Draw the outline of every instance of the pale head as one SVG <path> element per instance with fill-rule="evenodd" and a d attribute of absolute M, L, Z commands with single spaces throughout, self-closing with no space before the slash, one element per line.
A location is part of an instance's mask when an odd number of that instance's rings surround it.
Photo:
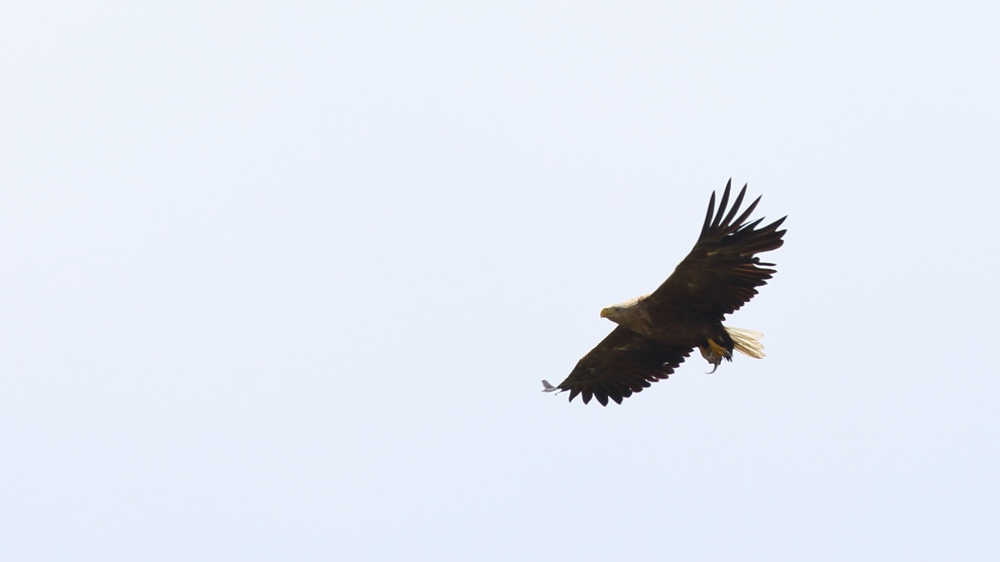
<path fill-rule="evenodd" d="M 633 308 L 647 296 L 645 295 L 628 300 L 619 304 L 606 307 L 601 310 L 600 315 L 602 318 L 606 318 L 613 321 L 613 322 L 620 323 L 626 318 L 632 308 Z"/>

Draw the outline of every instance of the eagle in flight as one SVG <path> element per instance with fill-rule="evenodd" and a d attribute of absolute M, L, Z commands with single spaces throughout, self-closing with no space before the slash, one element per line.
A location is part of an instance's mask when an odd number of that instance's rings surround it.
<path fill-rule="evenodd" d="M 610 334 L 579 361 L 568 377 L 556 387 L 543 379 L 544 392 L 569 391 L 569 401 L 581 394 L 585 404 L 595 397 L 605 407 L 610 399 L 617 403 L 671 374 L 696 346 L 715 371 L 723 359 L 731 362 L 734 349 L 753 358 L 764 358 L 761 332 L 724 326 L 723 319 L 747 303 L 775 272 L 773 263 L 761 262 L 756 254 L 777 249 L 783 245 L 784 230 L 778 230 L 786 216 L 758 229 L 763 218 L 747 222 L 761 198 L 756 199 L 737 217 L 746 192 L 745 184 L 727 213 L 732 179 L 726 185 L 717 213 L 713 191 L 701 233 L 694 247 L 664 283 L 652 293 L 601 310 L 600 316 L 619 324 Z"/>

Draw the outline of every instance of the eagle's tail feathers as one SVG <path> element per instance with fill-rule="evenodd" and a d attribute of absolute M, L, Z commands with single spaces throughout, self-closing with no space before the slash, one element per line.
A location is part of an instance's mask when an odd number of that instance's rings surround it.
<path fill-rule="evenodd" d="M 764 336 L 761 332 L 745 329 L 730 327 L 726 326 L 725 329 L 732 339 L 734 343 L 734 349 L 748 356 L 759 359 L 764 357 L 763 346 L 760 340 Z"/>

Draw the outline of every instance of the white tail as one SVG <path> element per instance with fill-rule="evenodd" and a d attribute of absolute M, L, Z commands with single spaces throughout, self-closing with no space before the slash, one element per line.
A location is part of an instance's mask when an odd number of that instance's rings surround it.
<path fill-rule="evenodd" d="M 763 346 L 759 340 L 764 336 L 761 332 L 745 329 L 729 327 L 724 327 L 734 342 L 734 349 L 748 356 L 759 359 L 764 357 Z"/>

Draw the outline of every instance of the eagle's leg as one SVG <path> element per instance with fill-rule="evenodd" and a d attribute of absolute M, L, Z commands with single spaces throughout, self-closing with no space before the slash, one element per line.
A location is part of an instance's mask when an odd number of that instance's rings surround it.
<path fill-rule="evenodd" d="M 706 374 L 713 374 L 717 369 L 723 358 L 731 361 L 731 351 L 725 347 L 718 344 L 711 338 L 707 338 L 707 345 L 698 347 L 703 356 L 709 363 L 713 364 L 713 370 Z"/>

